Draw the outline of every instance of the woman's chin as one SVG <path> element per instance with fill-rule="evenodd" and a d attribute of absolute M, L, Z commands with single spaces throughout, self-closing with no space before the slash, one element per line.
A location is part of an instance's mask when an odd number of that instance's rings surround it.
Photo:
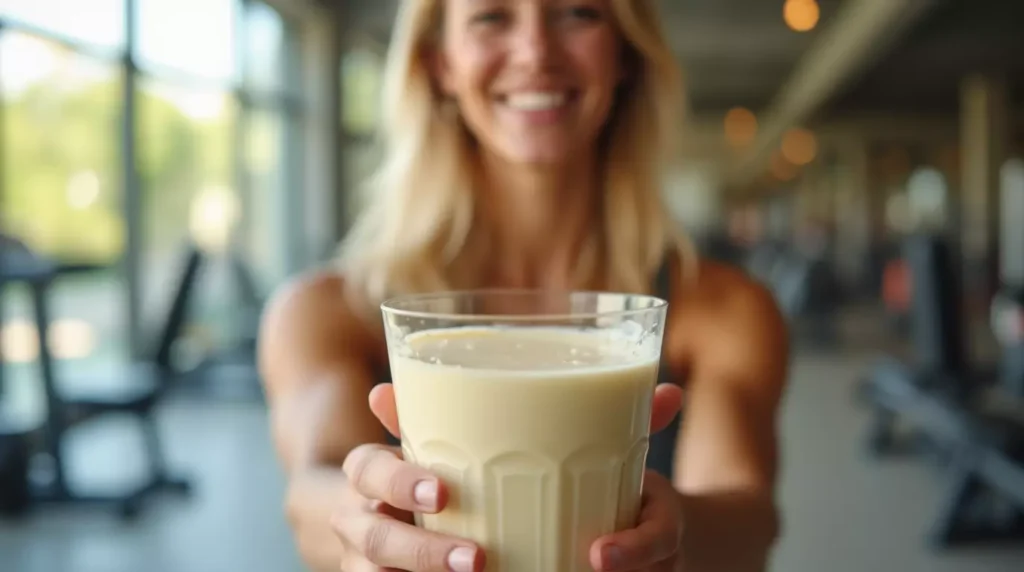
<path fill-rule="evenodd" d="M 570 164 L 573 157 L 570 150 L 560 147 L 534 147 L 517 149 L 512 153 L 506 155 L 510 162 L 526 167 L 533 168 L 551 168 Z"/>

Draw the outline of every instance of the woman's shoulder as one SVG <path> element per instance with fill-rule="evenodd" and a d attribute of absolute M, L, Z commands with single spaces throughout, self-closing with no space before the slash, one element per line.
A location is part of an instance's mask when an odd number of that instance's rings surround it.
<path fill-rule="evenodd" d="M 769 289 L 751 277 L 742 269 L 732 265 L 701 259 L 689 274 L 677 271 L 670 302 L 672 329 L 687 348 L 687 355 L 706 354 L 712 348 L 733 348 L 744 344 L 768 347 L 788 339 L 787 327 L 773 295 Z"/>
<path fill-rule="evenodd" d="M 744 269 L 733 265 L 701 258 L 696 264 L 692 276 L 677 281 L 673 294 L 690 313 L 718 320 L 731 315 L 770 318 L 779 313 L 774 295 L 765 285 L 751 277 Z"/>
<path fill-rule="evenodd" d="M 374 326 L 379 326 L 379 320 L 374 321 L 369 318 L 371 305 L 367 300 L 341 272 L 331 269 L 320 269 L 295 276 L 277 289 L 265 307 L 261 329 L 261 339 L 291 340 L 289 345 L 298 344 L 317 346 L 337 343 L 339 348 L 352 348 L 364 352 L 378 345 L 379 334 Z"/>

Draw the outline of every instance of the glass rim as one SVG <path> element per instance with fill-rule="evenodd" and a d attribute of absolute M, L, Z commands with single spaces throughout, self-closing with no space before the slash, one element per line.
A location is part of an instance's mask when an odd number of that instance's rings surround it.
<path fill-rule="evenodd" d="M 486 321 L 519 322 L 556 322 L 590 320 L 601 318 L 620 318 L 652 312 L 666 310 L 669 304 L 667 300 L 654 295 L 623 292 L 591 290 L 501 289 L 473 289 L 442 291 L 428 293 L 397 295 L 384 300 L 379 307 L 385 316 L 397 316 L 409 318 L 473 322 Z M 572 297 L 577 296 L 631 298 L 648 300 L 652 305 L 642 308 L 622 309 L 602 311 L 566 312 L 552 313 L 489 313 L 443 312 L 404 308 L 400 304 L 421 303 L 434 301 L 487 296 L 506 296 L 529 297 L 558 296 Z"/>

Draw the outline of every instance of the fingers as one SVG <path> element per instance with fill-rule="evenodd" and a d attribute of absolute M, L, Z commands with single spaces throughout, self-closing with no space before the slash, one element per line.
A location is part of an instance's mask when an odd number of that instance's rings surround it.
<path fill-rule="evenodd" d="M 609 535 L 598 540 L 592 547 L 590 554 L 591 563 L 596 570 L 608 572 L 655 568 L 660 564 L 673 558 L 680 546 L 682 522 L 677 494 L 669 482 L 659 475 L 649 471 L 645 478 L 645 491 L 639 526 L 635 528 Z"/>
<path fill-rule="evenodd" d="M 369 403 L 371 410 L 389 432 L 396 438 L 400 437 L 400 431 L 395 400 L 393 384 L 388 383 L 376 385 L 371 391 L 369 395 Z"/>
<path fill-rule="evenodd" d="M 666 429 L 682 408 L 683 394 L 682 390 L 678 385 L 670 383 L 663 383 L 658 385 L 655 389 L 652 405 L 651 426 L 651 432 L 656 433 Z"/>
<path fill-rule="evenodd" d="M 409 570 L 420 572 L 476 572 L 482 570 L 484 565 L 484 551 L 470 543 L 423 530 L 414 526 L 379 515 L 369 514 L 359 517 L 337 519 L 332 523 L 336 531 L 353 553 L 360 554 L 361 558 L 377 567 L 368 570 L 390 569 Z"/>
<path fill-rule="evenodd" d="M 401 460 L 394 449 L 378 445 L 364 445 L 355 449 L 347 456 L 342 468 L 349 480 L 350 485 L 361 495 L 370 499 L 381 501 L 398 509 L 412 512 L 435 513 L 442 509 L 447 501 L 447 491 L 440 481 L 427 470 Z"/>
<path fill-rule="evenodd" d="M 341 572 L 402 572 L 392 568 L 383 568 L 361 557 L 346 557 L 342 562 L 340 568 Z"/>

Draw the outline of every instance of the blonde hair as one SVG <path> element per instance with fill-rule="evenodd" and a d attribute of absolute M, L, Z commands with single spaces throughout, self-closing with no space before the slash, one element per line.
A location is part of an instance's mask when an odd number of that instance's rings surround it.
<path fill-rule="evenodd" d="M 480 265 L 485 258 L 486 238 L 477 236 L 472 178 L 473 168 L 472 138 L 456 114 L 451 113 L 435 89 L 426 55 L 437 46 L 443 0 L 402 0 L 384 74 L 380 133 L 383 158 L 374 176 L 368 181 L 369 203 L 342 245 L 340 264 L 348 282 L 371 304 L 398 293 L 478 287 Z M 615 22 L 625 42 L 630 80 L 620 90 L 603 134 L 603 218 L 580 253 L 577 282 L 614 291 L 647 292 L 653 275 L 671 249 L 678 249 L 686 268 L 696 259 L 690 242 L 673 228 L 661 199 L 661 181 L 678 150 L 677 132 L 682 128 L 683 95 L 679 68 L 658 24 L 658 16 L 651 0 L 611 0 Z"/>

